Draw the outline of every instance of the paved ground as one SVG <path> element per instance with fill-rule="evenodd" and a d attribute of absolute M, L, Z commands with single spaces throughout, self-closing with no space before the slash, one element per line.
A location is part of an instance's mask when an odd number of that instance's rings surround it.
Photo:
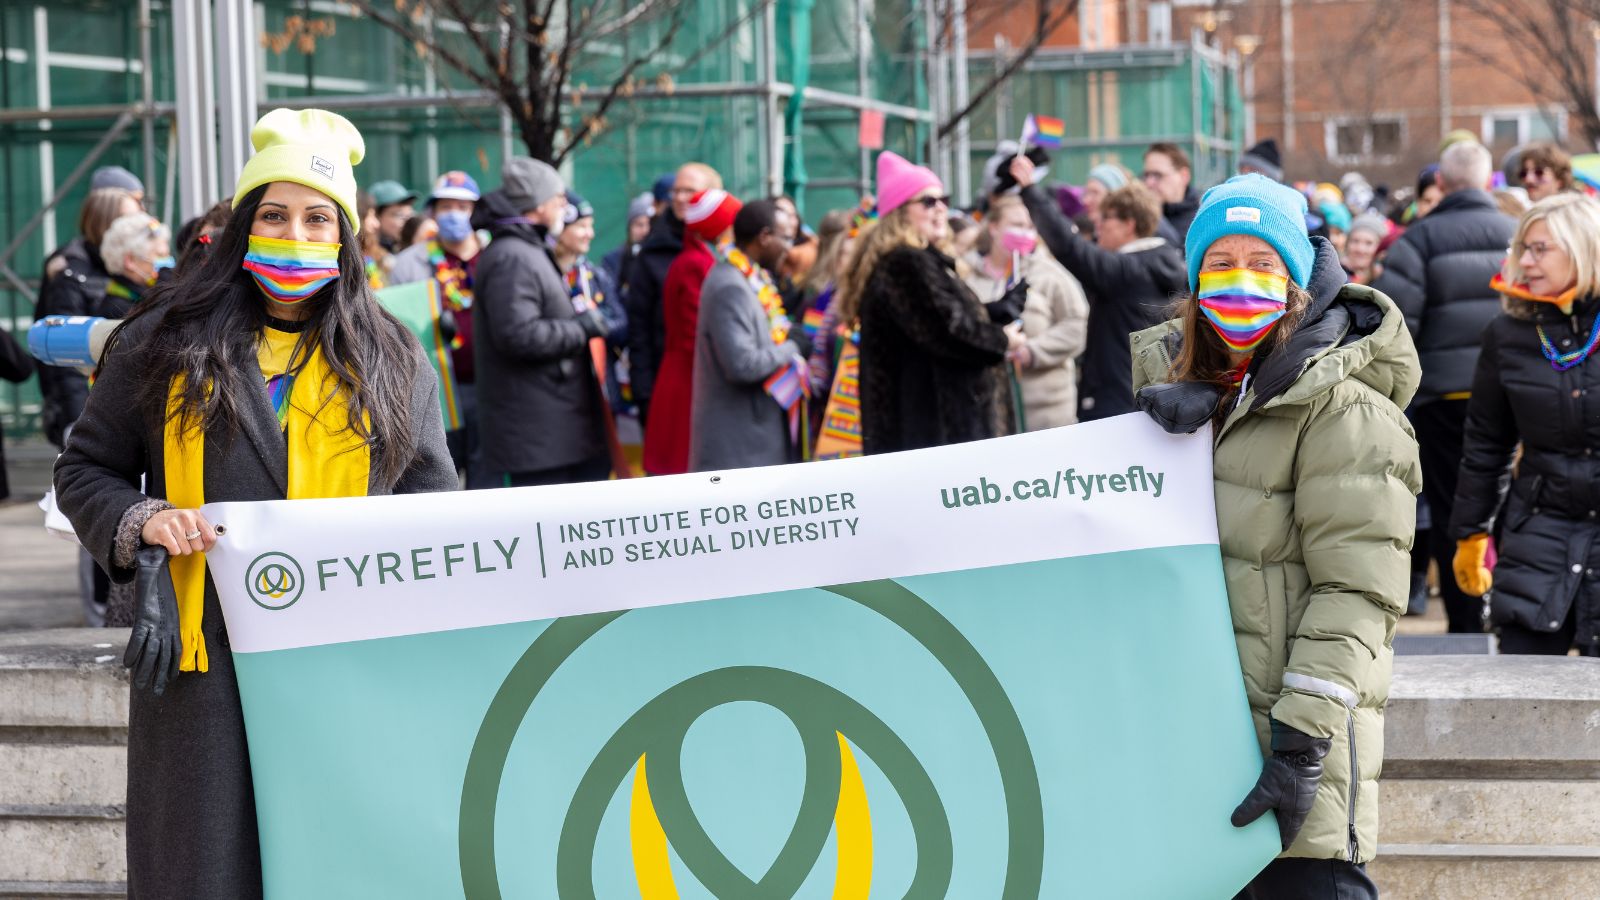
<path fill-rule="evenodd" d="M 5 456 L 12 492 L 11 500 L 0 501 L 0 631 L 65 627 L 83 625 L 76 579 L 77 547 L 47 533 L 43 527 L 43 513 L 36 505 L 48 485 L 55 449 L 42 442 L 8 443 Z"/>
<path fill-rule="evenodd" d="M 0 501 L 0 631 L 65 627 L 83 624 L 79 603 L 76 577 L 77 547 L 45 533 L 42 513 L 36 504 L 48 486 L 55 449 L 41 440 L 16 444 L 9 442 L 5 448 L 13 495 L 11 501 Z M 1426 616 L 1401 619 L 1400 632 L 1413 634 L 1443 634 L 1446 629 L 1441 603 L 1435 597 Z"/>

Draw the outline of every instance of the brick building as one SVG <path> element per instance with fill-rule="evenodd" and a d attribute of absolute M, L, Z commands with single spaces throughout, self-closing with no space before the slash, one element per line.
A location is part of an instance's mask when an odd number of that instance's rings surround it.
<path fill-rule="evenodd" d="M 1254 137 L 1277 137 L 1290 179 L 1332 179 L 1353 168 L 1397 187 L 1414 181 L 1419 168 L 1436 158 L 1438 140 L 1449 130 L 1463 128 L 1478 134 L 1499 159 L 1517 143 L 1551 138 L 1584 153 L 1582 129 L 1570 113 L 1573 104 L 1551 78 L 1538 76 L 1532 48 L 1519 46 L 1488 12 L 1499 8 L 1529 19 L 1546 13 L 1558 0 L 1173 0 L 1169 3 L 1128 0 L 1128 14 L 1149 24 L 1170 16 L 1171 34 L 1180 38 L 1199 28 L 1216 46 L 1240 50 L 1246 59 L 1244 91 Z M 1554 47 L 1535 48 L 1544 54 L 1568 53 L 1588 86 L 1595 83 L 1593 64 L 1600 28 L 1586 22 Z"/>

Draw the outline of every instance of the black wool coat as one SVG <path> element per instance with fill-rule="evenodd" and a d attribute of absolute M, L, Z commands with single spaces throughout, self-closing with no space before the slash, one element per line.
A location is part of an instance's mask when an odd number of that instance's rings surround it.
<path fill-rule="evenodd" d="M 1499 530 L 1490 615 L 1495 624 L 1513 623 L 1535 631 L 1556 632 L 1576 606 L 1577 644 L 1589 655 L 1600 655 L 1600 352 L 1566 371 L 1557 371 L 1543 355 L 1538 331 L 1541 327 L 1560 354 L 1585 346 L 1600 312 L 1600 297 L 1576 303 L 1573 316 L 1565 316 L 1553 305 L 1515 300 L 1485 329 L 1465 425 L 1462 460 L 1450 528 L 1453 539 Z M 1513 471 L 1514 452 L 1520 441 L 1523 455 Z"/>
<path fill-rule="evenodd" d="M 489 229 L 494 239 L 479 255 L 474 277 L 473 332 L 478 425 L 486 470 L 495 472 L 528 473 L 574 465 L 605 455 L 603 407 L 586 331 L 576 319 L 568 288 L 548 248 L 544 228 L 521 221 L 499 191 L 493 191 L 479 203 L 476 222 Z"/>
<path fill-rule="evenodd" d="M 129 897 L 139 900 L 193 900 L 197 898 L 258 898 L 263 895 L 259 846 L 243 714 L 226 630 L 214 584 L 207 573 L 202 628 L 209 661 L 207 673 L 182 672 L 160 698 L 145 690 L 131 691 L 126 822 Z M 140 348 L 153 322 L 136 322 L 106 360 L 55 470 L 56 499 L 84 546 L 116 583 L 132 580 L 134 569 L 115 564 L 114 547 L 125 513 L 148 500 L 138 487 L 143 476 L 151 499 L 165 497 L 164 411 L 140 403 L 139 384 L 144 376 Z M 251 390 L 243 402 L 242 435 L 206 434 L 203 484 L 207 502 L 287 499 L 287 448 L 254 358 L 240 363 Z M 414 357 L 411 414 L 417 429 L 415 454 L 397 482 L 382 481 L 374 458 L 369 495 L 453 490 L 458 481 L 446 448 L 435 376 L 418 345 Z"/>
<path fill-rule="evenodd" d="M 1011 431 L 1009 382 L 1003 365 L 1008 342 L 1002 327 L 991 323 L 982 303 L 956 275 L 954 261 L 936 249 L 907 247 L 885 254 L 872 274 L 860 302 L 860 365 L 863 449 L 870 454 L 932 447 L 1004 435 Z"/>

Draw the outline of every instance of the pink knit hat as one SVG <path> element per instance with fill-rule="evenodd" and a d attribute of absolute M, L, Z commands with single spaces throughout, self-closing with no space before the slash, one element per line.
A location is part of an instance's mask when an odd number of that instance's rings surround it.
<path fill-rule="evenodd" d="M 942 182 L 936 174 L 928 168 L 915 165 L 893 152 L 885 151 L 877 159 L 878 208 L 880 215 L 886 215 L 904 204 L 920 192 L 930 187 L 943 190 Z"/>

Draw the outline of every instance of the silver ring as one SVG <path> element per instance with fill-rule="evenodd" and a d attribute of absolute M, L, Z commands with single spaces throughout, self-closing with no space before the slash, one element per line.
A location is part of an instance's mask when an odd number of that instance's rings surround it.
<path fill-rule="evenodd" d="M 196 530 L 184 535 L 185 540 L 195 540 L 201 537 L 201 530 Z"/>

